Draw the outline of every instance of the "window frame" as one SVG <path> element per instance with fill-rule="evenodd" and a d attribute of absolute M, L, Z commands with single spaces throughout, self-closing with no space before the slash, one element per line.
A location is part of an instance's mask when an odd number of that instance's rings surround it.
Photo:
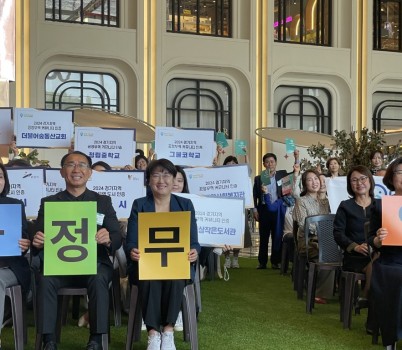
<path fill-rule="evenodd" d="M 390 91 L 378 90 L 373 93 L 373 97 L 376 94 L 384 94 L 401 95 L 401 100 L 391 99 L 385 99 L 373 107 L 372 122 L 372 127 L 374 132 L 378 132 L 382 131 L 381 124 L 382 121 L 396 121 L 401 120 L 401 128 L 402 126 L 402 119 L 388 118 L 381 118 L 381 115 L 384 110 L 389 107 L 394 108 L 402 108 L 402 92 L 396 91 Z"/>

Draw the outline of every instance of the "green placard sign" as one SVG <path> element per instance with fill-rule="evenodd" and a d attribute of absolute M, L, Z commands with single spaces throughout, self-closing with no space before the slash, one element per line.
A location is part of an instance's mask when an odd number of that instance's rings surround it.
<path fill-rule="evenodd" d="M 260 175 L 261 179 L 261 184 L 265 186 L 270 185 L 271 181 L 270 180 L 270 174 L 269 170 L 263 170 Z"/>
<path fill-rule="evenodd" d="M 97 231 L 97 202 L 46 202 L 44 209 L 44 231 L 45 235 L 44 252 L 44 275 L 93 275 L 97 273 L 97 244 L 95 239 L 95 235 Z"/>

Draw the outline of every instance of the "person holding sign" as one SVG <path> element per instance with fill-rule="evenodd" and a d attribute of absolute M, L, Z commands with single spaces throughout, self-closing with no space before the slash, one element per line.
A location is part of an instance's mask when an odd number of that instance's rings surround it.
<path fill-rule="evenodd" d="M 28 260 L 23 256 L 28 250 L 30 246 L 30 242 L 28 238 L 26 216 L 23 202 L 13 198 L 7 197 L 10 190 L 10 183 L 6 169 L 3 164 L 0 164 L 0 215 L 10 217 L 10 213 L 8 212 L 11 208 L 10 205 L 15 206 L 20 217 L 21 225 L 18 229 L 20 238 L 19 240 L 15 239 L 15 247 L 20 251 L 18 255 L 8 253 L 4 246 L 2 248 L 2 253 L 0 259 L 0 321 L 3 322 L 5 295 L 6 288 L 20 284 L 24 292 L 29 291 L 30 281 L 30 270 Z M 0 237 L 6 238 L 8 233 L 7 228 L 2 226 L 5 223 L 0 220 Z M 1 240 L 2 244 L 6 243 L 5 241 Z M 0 350 L 1 348 L 1 338 L 0 340 Z M 1 326 L 0 328 L 0 336 L 1 334 Z"/>
<path fill-rule="evenodd" d="M 38 305 L 37 332 L 43 335 L 44 349 L 49 350 L 57 349 L 56 340 L 57 304 L 57 290 L 64 287 L 85 287 L 88 291 L 88 297 L 90 332 L 90 337 L 86 349 L 91 350 L 102 349 L 101 340 L 102 334 L 108 333 L 109 293 L 109 284 L 112 279 L 113 267 L 110 257 L 121 245 L 121 236 L 120 227 L 110 197 L 88 190 L 86 184 L 92 173 L 91 166 L 92 162 L 90 157 L 80 151 L 73 151 L 62 158 L 60 172 L 66 183 L 66 190 L 42 199 L 35 227 L 35 234 L 33 238 L 33 254 L 38 255 L 41 261 L 41 271 L 38 276 Z M 52 218 L 45 217 L 45 204 L 52 202 L 76 202 L 83 203 L 87 202 L 96 204 L 96 218 L 97 232 L 88 232 L 88 238 L 96 241 L 97 250 L 97 256 L 96 275 L 44 275 L 43 271 L 46 266 L 44 259 L 45 237 L 44 227 L 46 222 L 52 222 Z M 72 223 L 67 221 L 68 225 L 63 234 L 72 238 L 77 245 L 77 233 L 83 236 L 84 227 L 68 230 Z M 58 264 L 54 260 L 47 264 Z M 45 244 L 53 244 L 52 239 Z"/>
<path fill-rule="evenodd" d="M 177 172 L 173 163 L 166 159 L 152 160 L 146 170 L 146 175 L 151 191 L 147 196 L 134 201 L 128 222 L 127 235 L 127 254 L 132 262 L 130 268 L 130 283 L 138 283 L 143 316 L 148 332 L 148 350 L 175 349 L 174 340 L 174 326 L 180 310 L 186 280 L 174 280 L 170 279 L 158 280 L 136 280 L 134 263 L 139 262 L 144 251 L 138 249 L 140 239 L 139 234 L 139 215 L 147 213 L 191 212 L 190 232 L 186 232 L 190 237 L 190 249 L 188 253 L 189 269 L 191 263 L 191 276 L 195 276 L 194 266 L 200 251 L 200 246 L 198 242 L 198 234 L 194 208 L 191 200 L 172 194 L 174 182 Z"/>
<path fill-rule="evenodd" d="M 254 205 L 253 211 L 255 220 L 259 222 L 259 233 L 260 241 L 258 258 L 259 264 L 257 269 L 266 269 L 268 260 L 268 249 L 269 237 L 271 236 L 272 245 L 270 258 L 273 269 L 279 269 L 279 265 L 281 260 L 281 246 L 282 232 L 278 238 L 274 240 L 275 236 L 277 219 L 277 212 L 270 212 L 267 207 L 264 200 L 264 193 L 261 186 L 267 186 L 267 190 L 272 204 L 277 200 L 282 197 L 282 179 L 288 175 L 287 170 L 277 170 L 277 156 L 272 153 L 268 153 L 263 156 L 263 165 L 265 169 L 260 175 L 255 177 L 253 189 Z M 295 164 L 299 164 L 299 150 L 294 150 Z"/>
<path fill-rule="evenodd" d="M 370 223 L 370 230 L 368 240 L 369 244 L 376 250 L 380 252 L 379 258 L 373 262 L 373 266 L 371 286 L 371 295 L 373 302 L 373 306 L 375 313 L 375 317 L 380 329 L 382 341 L 387 350 L 396 349 L 396 342 L 402 338 L 402 241 L 400 237 L 401 233 L 402 207 L 402 200 L 395 198 L 386 196 L 382 198 L 382 208 L 379 207 L 373 214 Z M 402 196 L 402 156 L 392 162 L 388 167 L 384 176 L 383 181 L 384 185 L 391 191 L 395 191 L 394 196 Z M 387 207 L 384 206 L 387 199 L 395 200 L 394 204 Z M 393 213 L 392 218 L 385 221 L 384 215 L 388 212 Z M 397 238 L 399 242 L 387 243 L 387 240 Z"/>

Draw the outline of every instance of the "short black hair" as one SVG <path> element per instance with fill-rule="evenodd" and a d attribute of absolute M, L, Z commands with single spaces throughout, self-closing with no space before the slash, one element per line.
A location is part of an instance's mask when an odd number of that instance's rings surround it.
<path fill-rule="evenodd" d="M 394 191 L 395 191 L 395 186 L 394 188 L 393 181 L 394 173 L 399 165 L 402 164 L 402 157 L 400 157 L 396 159 L 389 165 L 383 178 L 383 182 L 384 184 L 389 190 Z"/>
<path fill-rule="evenodd" d="M 181 193 L 189 193 L 188 183 L 186 175 L 184 169 L 180 166 L 176 165 L 175 167 L 177 171 L 177 173 L 180 173 L 183 177 L 184 182 L 183 189 Z M 177 177 L 177 174 L 176 175 Z"/>
<path fill-rule="evenodd" d="M 80 151 L 75 151 L 68 153 L 63 156 L 61 160 L 61 167 L 63 167 L 66 160 L 68 156 L 76 154 L 79 155 L 84 156 L 87 160 L 89 167 L 93 168 L 92 167 L 92 159 L 86 154 Z"/>
<path fill-rule="evenodd" d="M 93 169 L 97 166 L 101 166 L 107 170 L 112 170 L 111 166 L 107 163 L 103 161 L 99 161 L 92 164 L 91 168 Z"/>
<path fill-rule="evenodd" d="M 274 158 L 275 162 L 277 162 L 277 156 L 273 153 L 266 153 L 263 157 L 263 162 L 268 158 Z"/>
<path fill-rule="evenodd" d="M 365 176 L 367 176 L 370 182 L 370 186 L 369 195 L 372 198 L 374 198 L 374 190 L 375 184 L 373 176 L 370 170 L 366 167 L 362 165 L 356 165 L 358 166 L 353 166 L 349 171 L 347 175 L 347 191 L 351 197 L 355 198 L 355 196 L 356 196 L 352 189 L 351 182 L 351 176 L 354 171 L 358 172 Z"/>
<path fill-rule="evenodd" d="M 149 164 L 146 170 L 146 178 L 148 183 L 149 183 L 150 177 L 153 172 L 157 169 L 160 168 L 165 170 L 169 172 L 174 177 L 176 177 L 177 171 L 175 165 L 169 160 L 164 158 L 156 160 L 152 160 Z"/>
<path fill-rule="evenodd" d="M 229 163 L 233 161 L 234 162 L 237 164 L 238 164 L 238 160 L 235 156 L 229 155 L 231 156 L 227 156 L 224 161 L 223 164 L 223 165 L 227 165 L 227 163 Z"/>
<path fill-rule="evenodd" d="M 378 153 L 380 154 L 382 159 L 384 158 L 384 154 L 382 150 L 378 149 L 373 151 L 370 153 L 370 160 L 372 160 L 377 152 Z"/>
<path fill-rule="evenodd" d="M 320 174 L 316 169 L 307 169 L 302 175 L 301 180 L 303 189 L 302 190 L 300 194 L 301 197 L 306 195 L 307 193 L 307 175 L 310 173 L 312 173 L 316 175 L 319 180 Z"/>
<path fill-rule="evenodd" d="M 137 154 L 140 155 L 144 156 L 144 151 L 141 149 L 137 149 L 136 148 L 135 153 L 139 153 Z"/>
<path fill-rule="evenodd" d="M 4 180 L 5 182 L 4 187 L 1 193 L 0 192 L 0 197 L 5 197 L 9 194 L 10 188 L 10 184 L 6 168 L 1 162 L 0 164 L 0 168 L 3 172 Z"/>
<path fill-rule="evenodd" d="M 9 168 L 14 167 L 32 167 L 31 163 L 27 160 L 22 158 L 16 158 L 18 159 L 13 159 L 8 162 L 5 166 Z"/>
<path fill-rule="evenodd" d="M 137 162 L 142 159 L 145 160 L 146 163 L 149 164 L 149 162 L 147 158 L 143 155 L 140 154 L 136 156 L 135 159 L 134 164 L 134 166 L 137 170 Z"/>

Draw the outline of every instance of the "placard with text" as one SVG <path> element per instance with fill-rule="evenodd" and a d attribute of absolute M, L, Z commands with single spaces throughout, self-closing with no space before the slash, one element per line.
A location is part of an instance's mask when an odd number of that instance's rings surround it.
<path fill-rule="evenodd" d="M 18 240 L 22 238 L 22 212 L 20 204 L 0 204 L 0 257 L 9 256 L 21 256 L 21 250 L 18 244 Z"/>

